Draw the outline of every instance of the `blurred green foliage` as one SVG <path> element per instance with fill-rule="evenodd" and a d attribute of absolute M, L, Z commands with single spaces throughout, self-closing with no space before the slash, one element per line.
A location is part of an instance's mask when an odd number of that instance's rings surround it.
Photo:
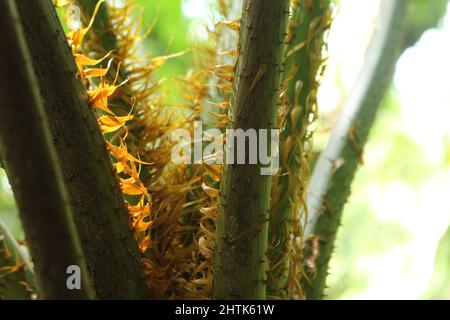
<path fill-rule="evenodd" d="M 436 23 L 435 22 L 441 18 L 445 13 L 448 1 L 449 0 L 409 0 L 409 9 L 407 21 L 407 28 L 406 41 L 405 45 L 408 47 L 414 45 L 423 30 L 426 30 L 435 27 Z"/>
<path fill-rule="evenodd" d="M 435 268 L 432 279 L 431 279 L 429 288 L 422 298 L 429 299 L 450 300 L 450 257 L 450 226 L 444 235 L 441 239 L 436 255 Z"/>
<path fill-rule="evenodd" d="M 185 51 L 189 48 L 187 32 L 189 28 L 190 19 L 183 15 L 182 7 L 183 1 L 181 0 L 159 1 L 137 0 L 137 2 L 142 9 L 142 23 L 143 31 L 146 31 L 153 26 L 152 30 L 146 39 L 145 44 L 145 50 L 148 55 L 152 57 Z M 158 71 L 159 75 L 180 75 L 184 73 L 189 60 L 187 55 L 172 60 Z"/>

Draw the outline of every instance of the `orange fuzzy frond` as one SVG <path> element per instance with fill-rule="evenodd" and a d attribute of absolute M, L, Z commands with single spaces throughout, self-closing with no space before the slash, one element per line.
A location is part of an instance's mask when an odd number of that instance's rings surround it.
<path fill-rule="evenodd" d="M 88 56 L 84 47 L 84 40 L 86 35 L 90 29 L 101 5 L 106 0 L 100 0 L 97 4 L 88 26 L 77 30 L 70 31 L 67 35 L 68 42 L 73 52 L 80 76 L 83 81 L 86 85 L 88 90 L 88 96 L 91 106 L 95 109 L 100 128 L 105 135 L 124 128 L 124 136 L 119 138 L 119 145 L 117 146 L 106 140 L 119 179 L 121 188 L 124 195 L 131 195 L 137 198 L 137 203 L 133 205 L 129 205 L 129 210 L 130 218 L 140 249 L 144 251 L 151 245 L 148 240 L 148 236 L 152 224 L 151 219 L 152 208 L 151 205 L 151 197 L 147 189 L 139 177 L 141 166 L 150 164 L 140 160 L 129 153 L 125 143 L 126 136 L 128 132 L 126 124 L 134 119 L 134 115 L 130 113 L 125 116 L 117 116 L 110 106 L 109 100 L 115 94 L 116 90 L 127 83 L 127 80 L 123 80 L 120 84 L 116 85 L 118 77 L 118 71 L 112 84 L 106 79 L 112 60 L 108 64 L 108 68 L 91 68 L 110 56 L 112 52 L 110 52 L 100 59 L 96 59 Z M 92 80 L 97 77 L 97 81 Z"/>

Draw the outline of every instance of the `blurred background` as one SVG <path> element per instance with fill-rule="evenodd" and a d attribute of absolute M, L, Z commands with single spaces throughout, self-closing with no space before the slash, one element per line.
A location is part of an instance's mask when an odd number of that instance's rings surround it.
<path fill-rule="evenodd" d="M 415 46 L 405 51 L 398 62 L 393 83 L 385 99 L 365 150 L 364 165 L 360 168 L 352 185 L 352 193 L 343 215 L 343 224 L 338 233 L 335 255 L 331 259 L 328 298 L 359 299 L 450 299 L 450 282 L 447 275 L 450 270 L 450 229 L 445 233 L 450 223 L 450 63 L 450 17 L 448 13 L 436 29 L 429 29 L 421 38 Z M 323 119 L 320 125 L 326 132 L 316 135 L 319 150 L 325 139 L 327 128 L 331 125 L 346 95 L 350 91 L 364 60 L 365 49 L 370 35 L 384 17 L 377 15 L 379 0 L 341 0 L 329 40 L 329 59 L 327 71 L 321 88 L 319 105 Z M 436 1 L 416 1 L 424 5 L 414 18 L 420 21 Z"/>
<path fill-rule="evenodd" d="M 428 30 L 414 47 L 407 50 L 398 62 L 393 83 L 384 101 L 364 154 L 364 164 L 359 170 L 353 184 L 351 197 L 344 211 L 343 224 L 338 233 L 336 249 L 331 261 L 327 295 L 328 299 L 450 299 L 450 58 L 450 15 L 448 12 L 437 28 Z M 372 34 L 383 17 L 378 15 L 379 0 L 340 0 L 336 5 L 334 25 L 330 31 L 327 66 L 319 95 L 320 116 L 315 139 L 315 147 L 318 152 L 324 147 L 330 130 L 363 64 L 367 46 Z M 154 27 L 144 44 L 146 52 L 151 56 L 182 51 L 208 40 L 208 28 L 212 27 L 217 16 L 215 0 L 137 0 L 143 13 L 143 23 L 146 28 Z M 23 236 L 12 193 L 4 173 L 0 168 L 0 217 L 20 240 Z M 171 61 L 158 71 L 160 77 L 186 74 L 193 57 L 189 53 Z M 417 21 L 423 19 L 428 10 L 417 10 Z M 433 6 L 434 0 L 421 0 L 425 6 Z"/>

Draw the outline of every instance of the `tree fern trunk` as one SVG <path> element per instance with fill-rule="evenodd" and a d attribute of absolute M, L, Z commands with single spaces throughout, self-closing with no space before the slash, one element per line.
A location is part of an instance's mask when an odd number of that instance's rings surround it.
<path fill-rule="evenodd" d="M 216 238 L 214 279 L 213 283 L 214 299 L 265 299 L 266 286 L 267 246 L 270 189 L 271 188 L 271 177 L 261 175 L 261 165 L 239 165 L 225 164 L 223 173 Z M 284 50 L 284 37 L 289 9 L 289 0 L 276 1 L 270 0 L 244 0 L 239 46 L 239 55 L 233 89 L 232 108 L 230 116 L 230 127 L 234 129 L 270 129 L 276 127 L 277 107 L 281 67 Z M 245 157 L 248 161 L 249 152 L 247 148 Z"/>
<path fill-rule="evenodd" d="M 326 148 L 322 153 L 314 169 L 308 192 L 307 202 L 310 220 L 307 225 L 306 235 L 312 236 L 311 240 L 319 244 L 319 255 L 315 259 L 315 271 L 311 276 L 311 283 L 306 284 L 306 299 L 321 299 L 323 295 L 328 268 L 328 264 L 332 253 L 337 230 L 341 219 L 343 208 L 349 196 L 351 184 L 361 158 L 364 146 L 385 92 L 391 81 L 395 64 L 399 56 L 406 5 L 406 0 L 389 0 L 382 1 L 381 16 L 384 22 L 380 29 L 376 31 L 370 47 L 366 63 L 353 89 L 339 121 L 336 125 Z"/>
<path fill-rule="evenodd" d="M 85 270 L 85 263 L 72 217 L 54 148 L 51 143 L 51 137 L 46 114 L 41 100 L 14 2 L 8 0 L 0 2 L 0 27 L 2 31 L 0 58 L 0 98 L 2 102 L 0 110 L 0 140 L 6 169 L 15 197 L 35 267 L 40 299 L 77 299 L 91 298 L 92 294 Z M 81 268 L 83 281 L 81 290 L 68 290 L 66 283 L 67 276 L 66 271 L 69 265 L 77 265 Z"/>
<path fill-rule="evenodd" d="M 29 300 L 36 294 L 35 281 L 35 276 L 33 268 L 30 261 L 4 223 L 0 220 L 0 300 Z M 11 268 L 17 265 L 18 262 L 21 267 L 17 271 Z"/>
<path fill-rule="evenodd" d="M 118 298 L 145 298 L 145 287 L 140 262 L 141 257 L 131 231 L 131 227 L 127 211 L 111 161 L 93 111 L 89 105 L 85 88 L 78 78 L 76 65 L 51 0 L 16 0 L 35 69 L 48 118 L 54 145 L 61 164 L 64 180 L 68 190 L 70 203 L 79 233 L 88 268 L 98 297 L 107 299 Z"/>

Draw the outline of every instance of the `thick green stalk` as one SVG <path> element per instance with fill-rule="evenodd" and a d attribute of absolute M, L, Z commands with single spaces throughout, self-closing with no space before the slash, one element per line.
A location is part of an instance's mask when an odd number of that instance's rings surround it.
<path fill-rule="evenodd" d="M 250 155 L 247 147 L 246 154 L 246 164 L 225 164 L 221 186 L 221 193 L 217 225 L 213 287 L 215 299 L 264 299 L 266 294 L 267 242 L 271 177 L 261 175 L 262 164 L 247 164 Z M 230 112 L 230 128 L 246 130 L 251 129 L 266 129 L 277 128 L 277 105 L 279 94 L 280 76 L 284 50 L 284 35 L 286 31 L 289 4 L 289 0 L 245 0 L 243 6 L 240 37 L 238 46 L 239 54 L 233 86 L 232 108 Z M 227 150 L 229 158 L 234 158 L 235 154 Z M 270 143 L 270 133 L 266 144 Z"/>
<path fill-rule="evenodd" d="M 0 1 L 0 29 L 2 30 L 0 58 L 0 99 L 2 103 L 0 109 L 0 139 L 6 170 L 18 207 L 23 226 L 35 267 L 39 297 L 43 299 L 81 299 L 92 298 L 93 294 L 85 267 L 85 263 L 62 178 L 61 172 L 53 145 L 49 126 L 30 59 L 14 0 Z M 80 290 L 69 290 L 66 284 L 67 278 L 67 268 L 73 264 L 81 268 L 82 285 Z M 8 253 L 3 250 L 3 255 L 7 261 Z M 9 236 L 7 242 L 11 243 Z"/>
<path fill-rule="evenodd" d="M 36 294 L 35 281 L 35 276 L 33 268 L 27 256 L 7 227 L 1 220 L 0 222 L 0 300 L 30 300 Z M 19 265 L 21 267 L 17 270 L 11 269 Z"/>
<path fill-rule="evenodd" d="M 62 167 L 63 177 L 69 193 L 69 198 L 89 270 L 98 298 L 105 299 L 119 298 L 124 299 L 145 298 L 145 286 L 140 261 L 141 257 L 135 240 L 132 235 L 130 220 L 108 152 L 93 111 L 89 105 L 86 90 L 79 78 L 75 62 L 51 0 L 16 0 L 40 88 L 48 118 L 54 145 Z"/>
<path fill-rule="evenodd" d="M 298 1 L 292 6 L 293 13 L 290 19 L 284 71 L 284 82 L 286 86 L 283 106 L 281 124 L 281 142 L 280 153 L 281 173 L 273 178 L 272 197 L 272 214 L 269 229 L 269 263 L 268 286 L 269 294 L 278 297 L 291 296 L 286 286 L 290 267 L 290 259 L 297 259 L 300 257 L 292 257 L 290 250 L 291 235 L 302 237 L 299 220 L 305 215 L 304 201 L 306 180 L 308 176 L 308 144 L 312 134 L 308 131 L 310 123 L 316 118 L 317 106 L 317 92 L 319 84 L 318 76 L 321 72 L 323 63 L 324 33 L 329 28 L 331 21 L 330 0 L 311 0 L 309 1 Z"/>
<path fill-rule="evenodd" d="M 316 163 L 308 189 L 307 202 L 310 219 L 306 227 L 306 235 L 311 236 L 310 241 L 319 244 L 319 254 L 315 261 L 315 271 L 311 276 L 311 283 L 306 283 L 306 299 L 321 299 L 323 295 L 328 268 L 328 264 L 332 253 L 337 230 L 341 219 L 343 208 L 350 193 L 350 187 L 362 155 L 364 146 L 385 92 L 391 81 L 395 64 L 399 56 L 403 30 L 403 25 L 407 0 L 387 0 L 382 2 L 381 15 L 383 24 L 376 32 L 369 48 L 367 60 L 344 108 L 343 112 L 332 133 L 327 146 Z M 310 255 L 305 259 L 311 259 Z"/>

